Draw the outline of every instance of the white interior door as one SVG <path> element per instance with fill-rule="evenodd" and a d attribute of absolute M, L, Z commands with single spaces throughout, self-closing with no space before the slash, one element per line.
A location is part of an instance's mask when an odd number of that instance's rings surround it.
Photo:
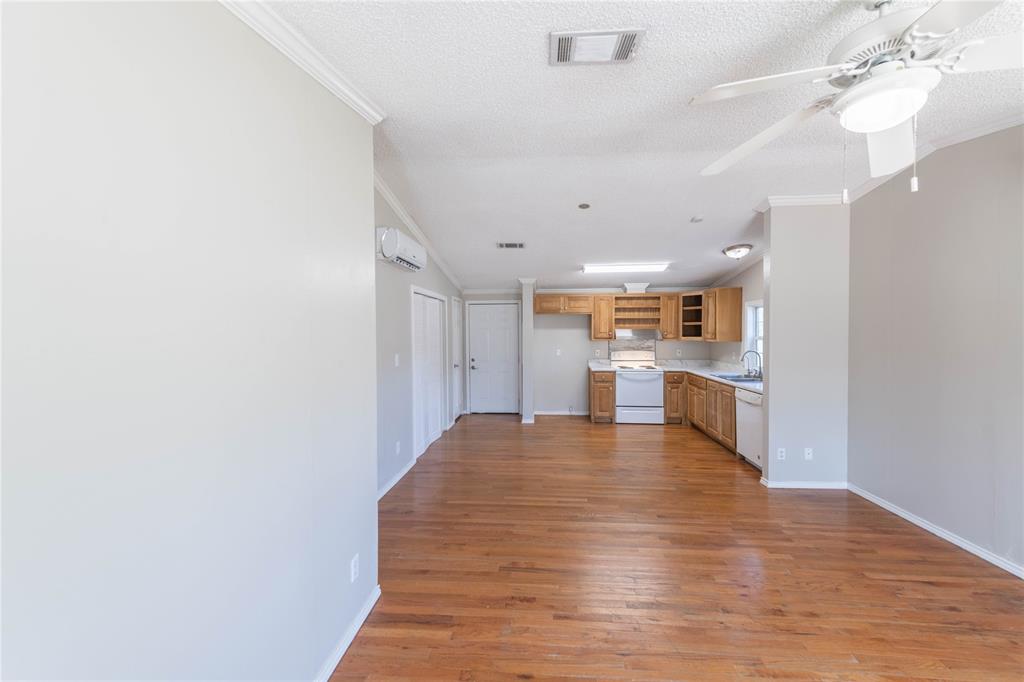
<path fill-rule="evenodd" d="M 440 299 L 414 292 L 412 300 L 413 336 L 413 436 L 416 457 L 420 456 L 433 441 L 440 437 L 447 425 L 446 420 L 448 402 L 445 379 L 446 371 L 444 313 L 444 303 Z"/>
<path fill-rule="evenodd" d="M 451 327 L 452 349 L 451 359 L 452 369 L 452 401 L 451 420 L 457 419 L 464 409 L 464 346 L 463 303 L 461 299 L 453 298 L 451 314 L 452 323 Z"/>
<path fill-rule="evenodd" d="M 517 303 L 496 303 L 492 304 L 473 304 L 469 306 L 470 394 L 470 412 L 515 413 L 519 411 L 519 308 Z"/>

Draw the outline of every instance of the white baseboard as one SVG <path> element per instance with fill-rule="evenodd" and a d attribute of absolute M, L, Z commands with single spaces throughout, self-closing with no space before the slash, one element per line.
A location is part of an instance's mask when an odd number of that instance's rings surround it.
<path fill-rule="evenodd" d="M 1024 580 L 1024 566 L 1013 562 L 973 543 L 908 511 L 853 484 L 847 484 L 848 490 L 861 497 L 931 533 Z"/>
<path fill-rule="evenodd" d="M 403 478 L 405 474 L 409 472 L 417 462 L 418 458 L 414 458 L 406 464 L 404 468 L 393 477 L 382 489 L 378 490 L 378 501 L 385 495 Z"/>
<path fill-rule="evenodd" d="M 589 416 L 589 412 L 575 412 L 556 410 L 546 410 L 542 411 L 535 411 L 533 414 L 543 416 Z"/>
<path fill-rule="evenodd" d="M 361 609 L 321 667 L 314 682 L 327 682 L 368 616 L 371 612 L 381 595 L 381 587 L 377 584 L 372 591 Z"/>
<path fill-rule="evenodd" d="M 843 490 L 847 489 L 847 482 L 825 481 L 770 481 L 762 477 L 760 480 L 761 484 L 772 489 L 813 489 L 832 490 L 836 489 Z"/>
<path fill-rule="evenodd" d="M 522 419 L 522 423 L 525 424 L 534 424 L 535 422 L 533 418 L 529 418 L 523 417 Z"/>

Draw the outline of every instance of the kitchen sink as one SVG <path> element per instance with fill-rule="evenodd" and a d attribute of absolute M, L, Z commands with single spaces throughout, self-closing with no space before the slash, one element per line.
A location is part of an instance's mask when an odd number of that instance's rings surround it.
<path fill-rule="evenodd" d="M 760 383 L 764 380 L 760 377 L 754 376 L 750 376 L 743 374 L 712 374 L 712 376 L 734 382 L 743 382 Z"/>

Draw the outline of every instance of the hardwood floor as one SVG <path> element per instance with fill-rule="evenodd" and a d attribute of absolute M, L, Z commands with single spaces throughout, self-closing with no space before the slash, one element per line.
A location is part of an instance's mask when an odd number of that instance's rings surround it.
<path fill-rule="evenodd" d="M 987 681 L 1024 679 L 1024 582 L 846 491 L 770 491 L 759 484 L 759 473 L 692 428 L 591 424 L 586 418 L 538 417 L 535 426 L 521 426 L 517 416 L 464 416 L 380 503 L 380 583 L 384 593 L 331 680 L 689 680 L 769 678 L 832 680 L 946 679 Z"/>

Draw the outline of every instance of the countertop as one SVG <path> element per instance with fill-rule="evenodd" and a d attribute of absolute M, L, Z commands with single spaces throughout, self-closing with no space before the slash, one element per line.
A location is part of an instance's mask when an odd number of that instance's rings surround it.
<path fill-rule="evenodd" d="M 743 370 L 732 366 L 716 367 L 705 361 L 671 360 L 659 360 L 655 364 L 666 371 L 673 372 L 688 372 L 719 383 L 760 394 L 763 394 L 763 382 L 739 382 L 731 381 L 715 376 L 716 373 L 727 374 L 742 373 Z M 591 359 L 588 363 L 588 370 L 593 371 L 616 371 L 608 359 Z"/>

